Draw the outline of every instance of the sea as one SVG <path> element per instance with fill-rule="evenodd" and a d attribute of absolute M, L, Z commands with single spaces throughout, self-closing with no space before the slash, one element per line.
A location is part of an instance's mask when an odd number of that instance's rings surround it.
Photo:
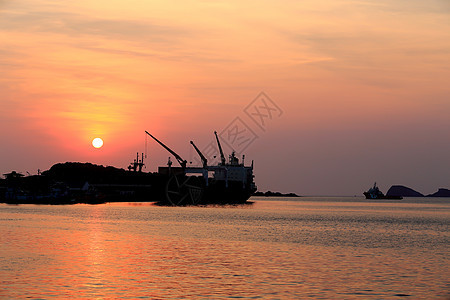
<path fill-rule="evenodd" d="M 450 198 L 406 198 L 402 200 L 367 200 L 360 197 L 324 197 L 274 198 L 252 197 L 249 204 L 232 206 L 162 207 L 149 203 L 134 203 L 122 202 L 91 205 L 16 205 L 0 204 L 0 299 L 405 299 L 450 299 Z"/>

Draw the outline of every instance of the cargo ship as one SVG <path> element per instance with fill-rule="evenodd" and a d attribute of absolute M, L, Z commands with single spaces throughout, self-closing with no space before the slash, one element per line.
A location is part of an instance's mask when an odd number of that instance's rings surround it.
<path fill-rule="evenodd" d="M 174 156 L 180 166 L 178 167 L 173 167 L 170 158 L 166 167 L 158 167 L 158 173 L 165 178 L 165 185 L 161 187 L 160 199 L 157 203 L 163 205 L 170 205 L 174 206 L 187 205 L 210 204 L 238 204 L 245 203 L 257 189 L 254 182 L 253 167 L 253 160 L 250 166 L 244 166 L 244 155 L 241 163 L 233 150 L 227 162 L 216 131 L 214 132 L 221 160 L 217 165 L 208 165 L 208 160 L 197 147 L 193 141 L 190 142 L 198 154 L 202 162 L 202 167 L 188 167 L 187 162 L 171 149 L 152 135 L 146 131 L 145 132 L 153 139 Z"/>
<path fill-rule="evenodd" d="M 377 186 L 375 181 L 373 188 L 371 188 L 367 191 L 363 193 L 367 200 L 368 199 L 387 199 L 400 200 L 404 198 L 401 196 L 388 196 L 381 192 Z"/>

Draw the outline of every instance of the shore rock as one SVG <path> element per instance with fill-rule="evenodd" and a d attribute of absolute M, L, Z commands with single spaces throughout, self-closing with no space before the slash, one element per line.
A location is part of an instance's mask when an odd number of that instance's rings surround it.
<path fill-rule="evenodd" d="M 300 197 L 300 196 L 294 193 L 288 193 L 274 192 L 270 191 L 262 192 L 258 191 L 253 194 L 253 196 L 257 196 L 272 197 Z"/>

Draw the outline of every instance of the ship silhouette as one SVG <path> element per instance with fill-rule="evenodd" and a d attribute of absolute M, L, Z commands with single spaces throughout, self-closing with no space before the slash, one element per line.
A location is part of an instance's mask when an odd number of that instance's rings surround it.
<path fill-rule="evenodd" d="M 363 193 L 367 200 L 368 199 L 395 199 L 399 200 L 404 198 L 402 196 L 398 196 L 386 195 L 380 191 L 378 187 L 375 182 L 373 187 L 371 188 L 367 191 Z"/>
<path fill-rule="evenodd" d="M 193 141 L 190 142 L 200 157 L 202 162 L 202 167 L 187 167 L 187 162 L 171 149 L 148 132 L 144 131 L 153 139 L 175 157 L 181 167 L 172 167 L 172 162 L 169 157 L 167 167 L 158 167 L 158 174 L 166 178 L 162 193 L 161 200 L 157 203 L 176 206 L 183 205 L 212 204 L 210 203 L 227 204 L 232 204 L 245 203 L 257 189 L 254 182 L 253 167 L 253 160 L 249 167 L 240 162 L 234 151 L 229 156 L 227 163 L 217 132 L 214 132 L 221 159 L 220 163 L 216 165 L 208 165 L 207 159 L 198 148 Z"/>

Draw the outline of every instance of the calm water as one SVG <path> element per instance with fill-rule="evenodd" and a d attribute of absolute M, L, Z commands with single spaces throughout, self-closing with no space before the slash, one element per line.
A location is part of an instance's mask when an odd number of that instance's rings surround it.
<path fill-rule="evenodd" d="M 22 298 L 40 299 L 59 298 L 109 299 L 114 298 L 187 299 L 211 298 L 324 299 L 450 299 L 449 253 L 450 243 L 450 199 L 406 199 L 402 201 L 370 201 L 353 198 L 309 198 L 268 200 L 264 198 L 252 198 L 255 204 L 233 207 L 187 207 L 181 208 L 159 207 L 146 203 L 118 203 L 99 205 L 50 206 L 0 204 L 0 299 Z"/>

